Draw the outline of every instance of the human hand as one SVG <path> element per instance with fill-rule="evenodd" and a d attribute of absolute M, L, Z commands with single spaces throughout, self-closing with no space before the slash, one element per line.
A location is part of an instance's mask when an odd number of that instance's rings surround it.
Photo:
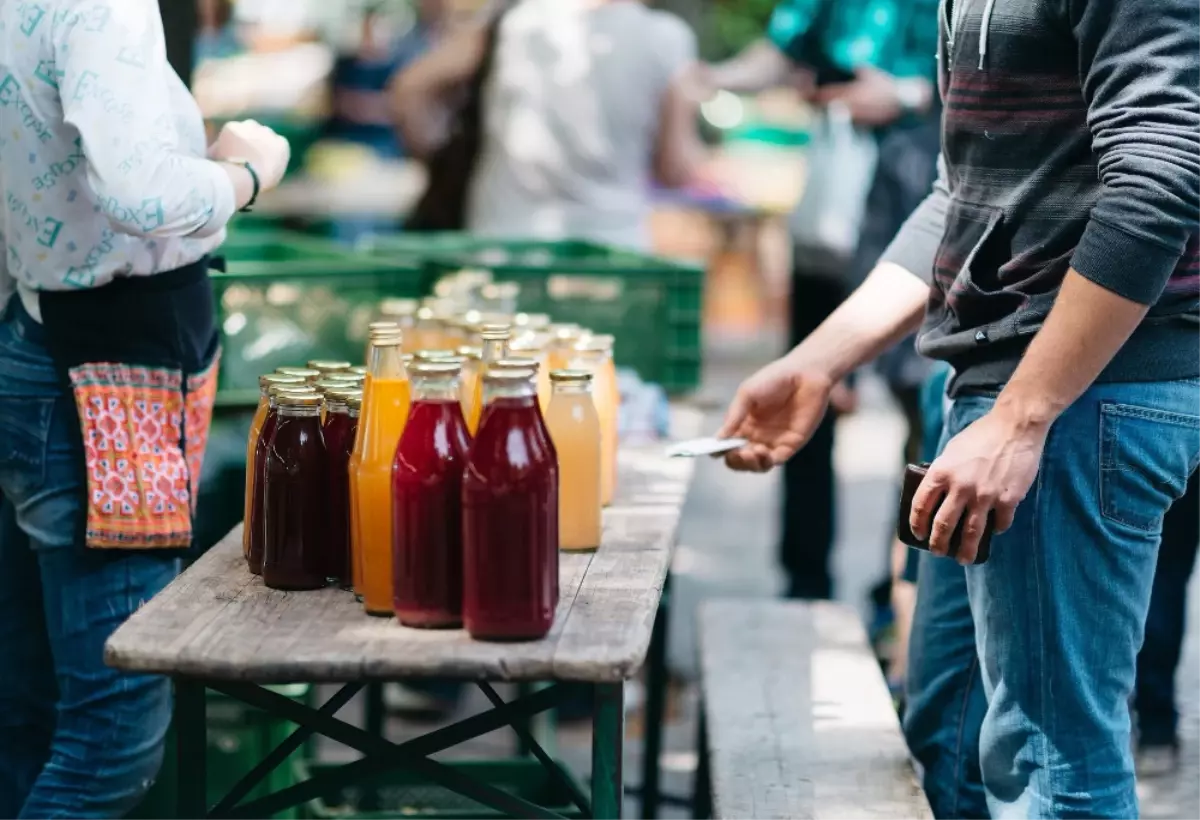
<path fill-rule="evenodd" d="M 838 101 L 847 108 L 854 123 L 861 126 L 874 127 L 889 124 L 900 118 L 906 112 L 899 80 L 888 73 L 864 65 L 856 70 L 856 76 L 853 81 L 842 83 L 832 83 L 817 88 L 812 95 L 812 101 L 822 107 Z"/>
<path fill-rule="evenodd" d="M 928 538 L 932 553 L 945 556 L 949 553 L 951 540 L 962 518 L 965 522 L 955 558 L 964 566 L 973 563 L 990 514 L 994 514 L 995 532 L 1002 532 L 1012 525 L 1017 505 L 1025 498 L 1037 474 L 1050 426 L 1025 422 L 998 406 L 950 440 L 942 454 L 934 461 L 913 498 L 909 524 L 916 538 Z"/>
<path fill-rule="evenodd" d="M 741 471 L 764 472 L 785 462 L 808 442 L 826 413 L 835 381 L 821 370 L 800 365 L 788 356 L 766 366 L 742 383 L 730 407 L 718 437 L 741 437 L 749 440 L 746 446 L 725 456 L 726 463 L 732 469 Z"/>
<path fill-rule="evenodd" d="M 243 161 L 249 163 L 258 177 L 261 191 L 271 190 L 279 184 L 286 170 L 290 157 L 290 147 L 287 140 L 269 128 L 253 120 L 225 123 L 221 129 L 216 140 L 209 149 L 210 158 L 217 161 Z"/>

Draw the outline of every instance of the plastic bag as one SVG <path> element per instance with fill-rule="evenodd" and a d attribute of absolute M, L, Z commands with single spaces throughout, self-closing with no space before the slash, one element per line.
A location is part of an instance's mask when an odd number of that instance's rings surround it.
<path fill-rule="evenodd" d="M 857 245 L 867 198 L 878 158 L 878 146 L 873 134 L 854 125 L 848 110 L 842 103 L 830 104 L 816 119 L 807 156 L 807 177 L 803 193 L 789 224 L 799 263 L 806 269 L 828 268 L 829 274 L 839 276 L 848 272 L 849 264 Z"/>

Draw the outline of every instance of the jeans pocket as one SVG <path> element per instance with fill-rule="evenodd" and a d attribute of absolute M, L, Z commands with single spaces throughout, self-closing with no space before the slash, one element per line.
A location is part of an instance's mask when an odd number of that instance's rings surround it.
<path fill-rule="evenodd" d="M 1154 533 L 1161 531 L 1163 517 L 1173 502 L 1184 494 L 1190 474 L 1196 467 L 1196 453 L 1200 451 L 1200 417 L 1133 405 L 1105 402 L 1100 407 L 1100 506 L 1102 515 L 1108 520 L 1143 532 Z"/>
<path fill-rule="evenodd" d="M 0 395 L 0 488 L 18 499 L 39 489 L 45 480 L 47 448 L 55 399 L 48 397 L 37 397 Z"/>

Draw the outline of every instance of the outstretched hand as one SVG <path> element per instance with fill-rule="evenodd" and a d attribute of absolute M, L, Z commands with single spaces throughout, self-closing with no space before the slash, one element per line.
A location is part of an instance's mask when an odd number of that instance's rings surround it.
<path fill-rule="evenodd" d="M 741 471 L 764 472 L 785 462 L 809 441 L 827 411 L 834 382 L 825 373 L 807 371 L 786 357 L 768 365 L 747 379 L 740 387 L 730 407 L 718 436 L 746 438 L 748 445 L 725 455 L 726 464 L 732 469 Z"/>

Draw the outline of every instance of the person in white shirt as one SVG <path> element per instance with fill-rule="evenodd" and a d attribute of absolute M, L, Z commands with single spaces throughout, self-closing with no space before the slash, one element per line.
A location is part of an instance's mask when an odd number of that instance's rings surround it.
<path fill-rule="evenodd" d="M 156 0 L 0 0 L 0 308 L 0 656 L 0 817 L 117 817 L 136 805 L 157 774 L 170 713 L 170 683 L 159 677 L 122 675 L 103 664 L 103 642 L 138 605 L 159 591 L 176 573 L 178 550 L 189 546 L 198 478 L 211 414 L 219 354 L 206 258 L 222 241 L 228 219 L 281 179 L 290 153 L 285 140 L 254 121 L 228 124 L 209 148 L 198 108 L 167 62 L 162 24 Z"/>

